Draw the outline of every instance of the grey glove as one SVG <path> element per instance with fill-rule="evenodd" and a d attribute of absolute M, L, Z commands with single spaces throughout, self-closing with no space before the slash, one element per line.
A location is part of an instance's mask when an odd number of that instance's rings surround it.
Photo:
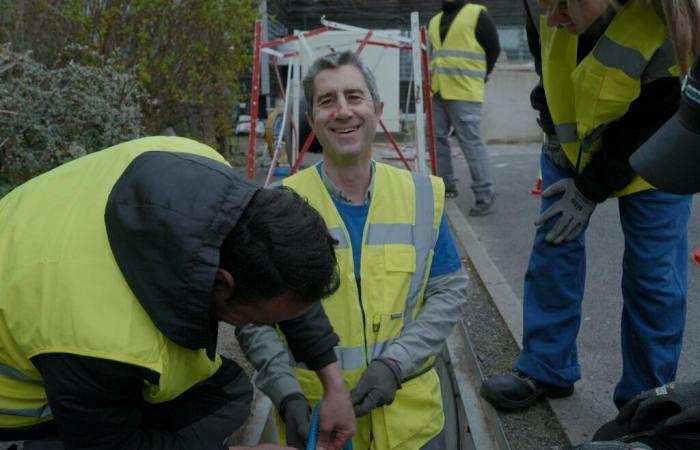
<path fill-rule="evenodd" d="M 579 234 L 588 221 L 595 208 L 596 203 L 586 198 L 576 187 L 573 178 L 564 178 L 549 186 L 542 194 L 543 197 L 550 197 L 563 193 L 562 197 L 543 212 L 534 224 L 540 226 L 551 217 L 560 214 L 560 217 L 545 237 L 546 241 L 553 244 L 558 244 L 565 240 L 568 241 L 575 239 Z"/>
<path fill-rule="evenodd" d="M 394 401 L 396 390 L 400 388 L 402 377 L 401 371 L 397 363 L 389 359 L 380 357 L 373 360 L 372 361 L 361 377 L 357 385 L 351 392 L 351 398 L 356 416 L 360 417 L 367 414 L 373 409 L 377 407 L 390 404 Z"/>
<path fill-rule="evenodd" d="M 670 383 L 661 387 L 643 392 L 623 406 L 615 420 L 619 424 L 629 423 L 631 432 L 635 432 L 651 428 L 655 425 L 656 432 L 662 434 L 680 425 L 691 422 L 700 422 L 700 382 L 694 383 Z"/>
<path fill-rule="evenodd" d="M 306 450 L 310 426 L 309 416 L 310 414 L 310 407 L 306 398 L 301 393 L 295 393 L 284 398 L 280 404 L 280 415 L 284 422 L 286 427 L 286 441 L 287 445 L 301 450 Z"/>

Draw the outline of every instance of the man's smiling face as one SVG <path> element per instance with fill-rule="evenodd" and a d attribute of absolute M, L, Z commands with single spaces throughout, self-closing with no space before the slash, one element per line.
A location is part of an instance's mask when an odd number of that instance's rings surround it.
<path fill-rule="evenodd" d="M 324 156 L 337 160 L 349 160 L 371 155 L 373 141 L 378 120 L 383 108 L 381 103 L 376 107 L 362 73 L 355 66 L 343 65 L 337 68 L 323 70 L 317 74 L 314 80 L 314 96 L 312 102 L 312 110 L 309 119 L 315 133 L 324 150 Z"/>

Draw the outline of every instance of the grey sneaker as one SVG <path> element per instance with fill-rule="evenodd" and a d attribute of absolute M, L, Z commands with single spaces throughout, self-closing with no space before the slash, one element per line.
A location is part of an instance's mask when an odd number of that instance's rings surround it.
<path fill-rule="evenodd" d="M 496 195 L 492 194 L 490 197 L 476 201 L 475 205 L 469 210 L 469 216 L 483 216 L 489 214 L 492 210 L 493 205 L 495 201 Z"/>

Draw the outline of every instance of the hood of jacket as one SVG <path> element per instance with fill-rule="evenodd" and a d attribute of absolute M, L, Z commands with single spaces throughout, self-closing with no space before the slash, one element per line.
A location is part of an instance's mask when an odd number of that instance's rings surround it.
<path fill-rule="evenodd" d="M 190 349 L 206 348 L 208 356 L 213 359 L 217 343 L 218 321 L 211 315 L 210 306 L 216 271 L 219 266 L 220 248 L 225 238 L 235 225 L 254 194 L 259 188 L 241 179 L 231 167 L 212 159 L 196 154 L 155 151 L 141 154 L 133 160 L 115 184 L 108 199 L 105 211 L 105 223 L 110 246 L 116 261 L 131 290 L 159 330 L 168 338 L 180 346 Z"/>

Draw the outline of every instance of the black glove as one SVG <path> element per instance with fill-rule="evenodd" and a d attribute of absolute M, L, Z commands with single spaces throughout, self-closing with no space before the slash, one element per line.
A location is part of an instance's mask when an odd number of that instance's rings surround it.
<path fill-rule="evenodd" d="M 643 392 L 623 406 L 615 420 L 619 424 L 629 423 L 629 431 L 636 432 L 648 429 L 655 426 L 657 433 L 663 434 L 680 425 L 691 422 L 700 422 L 700 382 L 693 383 L 670 383 L 661 387 Z"/>
<path fill-rule="evenodd" d="M 280 415 L 286 426 L 286 445 L 302 450 L 306 450 L 310 426 L 309 416 L 310 414 L 310 406 L 303 394 L 295 393 L 284 398 L 280 404 Z"/>
<path fill-rule="evenodd" d="M 391 404 L 395 397 L 396 390 L 400 388 L 402 377 L 401 371 L 397 363 L 391 360 L 379 357 L 373 360 L 363 374 L 360 379 L 357 385 L 351 392 L 351 398 L 356 416 L 360 417 L 367 414 L 376 407 Z"/>

